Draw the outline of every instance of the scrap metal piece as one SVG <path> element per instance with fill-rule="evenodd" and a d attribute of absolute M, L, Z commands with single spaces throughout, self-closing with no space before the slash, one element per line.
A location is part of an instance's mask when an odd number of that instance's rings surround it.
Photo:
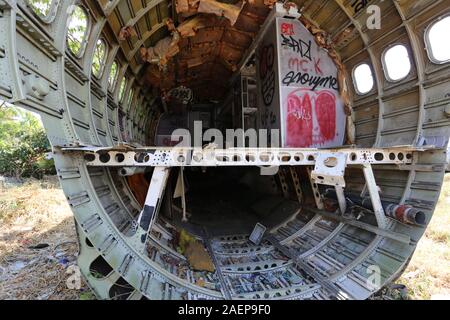
<path fill-rule="evenodd" d="M 420 210 L 410 205 L 406 205 L 388 202 L 389 201 L 381 201 L 386 216 L 390 217 L 400 222 L 413 225 L 422 226 L 426 223 L 427 217 L 423 210 Z M 373 211 L 373 207 L 372 202 L 370 198 L 366 198 L 351 194 L 346 194 L 346 203 L 348 207 L 358 207 Z M 337 195 L 335 191 L 330 189 L 325 193 L 325 197 L 329 199 L 337 199 Z"/>
<path fill-rule="evenodd" d="M 254 228 L 249 238 L 250 241 L 256 245 L 259 245 L 261 242 L 267 229 L 266 227 L 259 223 L 257 223 Z"/>
<path fill-rule="evenodd" d="M 134 237 L 136 238 L 140 249 L 144 249 L 146 244 L 148 240 L 148 235 L 155 221 L 162 201 L 162 197 L 166 186 L 166 182 L 170 173 L 170 169 L 165 167 L 158 167 L 154 169 L 154 170 L 143 209 L 139 215 L 137 222 L 138 229 Z"/>
<path fill-rule="evenodd" d="M 345 171 L 347 164 L 347 155 L 344 153 L 337 152 L 339 153 L 322 153 L 318 155 L 315 163 L 315 167 L 311 174 L 311 178 L 313 179 L 315 183 L 327 185 L 345 187 L 345 181 L 344 177 Z"/>
<path fill-rule="evenodd" d="M 424 212 L 413 207 L 412 206 L 404 205 L 389 204 L 385 210 L 386 215 L 395 219 L 401 222 L 413 225 L 424 226 L 426 222 L 426 216 Z"/>

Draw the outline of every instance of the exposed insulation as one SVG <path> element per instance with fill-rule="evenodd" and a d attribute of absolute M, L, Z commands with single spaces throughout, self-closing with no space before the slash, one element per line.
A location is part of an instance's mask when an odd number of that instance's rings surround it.
<path fill-rule="evenodd" d="M 334 43 L 331 39 L 327 32 L 323 30 L 318 27 L 310 20 L 306 16 L 302 15 L 299 19 L 304 25 L 314 36 L 317 44 L 328 51 L 328 55 L 332 58 L 338 69 L 338 78 L 340 93 L 340 95 L 344 103 L 345 111 L 347 118 L 347 144 L 355 144 L 355 127 L 353 121 L 353 111 L 351 105 L 351 100 L 347 80 L 347 72 L 345 67 L 341 60 L 339 55 L 334 47 Z"/>
<path fill-rule="evenodd" d="M 119 33 L 118 38 L 121 41 L 123 41 L 130 38 L 138 36 L 134 28 L 130 26 L 126 26 L 121 29 Z"/>
<path fill-rule="evenodd" d="M 240 2 L 236 5 L 221 2 L 213 0 L 176 0 L 176 10 L 178 14 L 182 15 L 182 17 L 188 17 L 193 15 L 199 13 L 213 14 L 219 17 L 224 17 L 230 21 L 231 25 L 234 25 L 243 7 L 244 2 Z"/>
<path fill-rule="evenodd" d="M 179 16 L 176 31 L 179 35 L 179 40 L 176 45 L 168 38 L 154 47 L 147 49 L 141 49 L 141 56 L 143 61 L 152 63 L 146 67 L 145 81 L 148 85 L 166 92 L 180 85 L 184 85 L 194 90 L 194 96 L 200 99 L 210 99 L 219 100 L 223 98 L 227 88 L 226 80 L 235 72 L 247 49 L 251 44 L 261 25 L 265 20 L 270 10 L 263 0 L 257 0 L 250 2 L 240 2 L 236 4 L 227 4 L 211 0 L 191 1 L 177 0 L 176 7 Z M 164 68 L 157 67 L 164 64 Z"/>

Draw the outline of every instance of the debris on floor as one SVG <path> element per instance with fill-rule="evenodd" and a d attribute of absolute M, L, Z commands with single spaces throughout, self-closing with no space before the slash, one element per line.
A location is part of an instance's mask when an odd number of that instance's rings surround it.
<path fill-rule="evenodd" d="M 203 271 L 214 272 L 215 268 L 210 256 L 201 242 L 196 241 L 189 244 L 185 251 L 185 255 L 189 263 L 194 270 Z"/>
<path fill-rule="evenodd" d="M 66 283 L 70 276 L 70 268 L 76 267 L 76 259 L 78 252 L 78 247 L 72 213 L 58 182 L 56 177 L 47 177 L 43 180 L 30 179 L 18 186 L 12 186 L 0 189 L 0 300 L 28 300 L 32 299 L 41 300 L 75 300 L 82 299 L 81 295 L 91 294 L 82 277 L 80 281 L 81 287 L 77 289 L 69 289 Z"/>
<path fill-rule="evenodd" d="M 40 250 L 41 249 L 48 248 L 49 246 L 49 244 L 45 244 L 47 243 L 43 244 L 39 244 L 32 246 L 27 247 L 30 249 Z"/>
<path fill-rule="evenodd" d="M 211 258 L 209 254 L 202 243 L 184 230 L 179 233 L 178 244 L 177 249 L 179 253 L 184 255 L 187 259 L 190 265 L 193 269 L 197 271 L 201 271 L 214 272 L 215 268 Z"/>

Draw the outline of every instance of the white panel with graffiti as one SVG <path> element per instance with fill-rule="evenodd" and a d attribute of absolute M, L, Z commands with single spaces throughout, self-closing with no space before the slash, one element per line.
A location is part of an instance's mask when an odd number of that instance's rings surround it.
<path fill-rule="evenodd" d="M 317 45 L 312 34 L 297 20 L 277 18 L 279 64 L 281 93 L 281 105 L 283 121 L 281 125 L 282 133 L 282 143 L 284 147 L 309 148 L 309 147 L 322 148 L 341 146 L 344 140 L 345 130 L 345 119 L 344 106 L 339 94 L 339 88 L 337 76 L 337 69 L 333 61 L 328 55 L 327 51 Z"/>

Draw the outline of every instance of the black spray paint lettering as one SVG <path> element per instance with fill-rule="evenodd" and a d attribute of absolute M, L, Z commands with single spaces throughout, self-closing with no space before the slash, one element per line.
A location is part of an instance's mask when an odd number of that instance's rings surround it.
<path fill-rule="evenodd" d="M 273 69 L 275 60 L 275 52 L 273 44 L 269 44 L 262 49 L 261 55 L 260 70 L 260 74 L 262 81 L 261 92 L 263 99 L 264 104 L 267 106 L 271 105 L 273 101 L 275 93 L 275 72 Z"/>
<path fill-rule="evenodd" d="M 288 37 L 282 34 L 281 36 L 282 38 L 282 46 L 289 48 L 300 55 L 302 58 L 306 58 L 310 61 L 312 61 L 311 54 L 311 50 L 312 44 L 311 40 L 307 42 L 304 41 L 300 39 L 296 40 L 291 36 Z"/>
<path fill-rule="evenodd" d="M 262 93 L 264 102 L 266 106 L 270 106 L 273 101 L 274 96 L 275 92 L 275 72 L 271 71 L 268 76 L 264 81 L 262 85 Z"/>
<path fill-rule="evenodd" d="M 287 74 L 286 74 L 282 81 L 283 85 L 289 86 L 292 84 L 296 84 L 309 85 L 313 91 L 318 87 L 327 88 L 333 89 L 339 91 L 338 79 L 332 76 L 325 77 L 317 76 L 313 76 L 308 73 L 304 73 L 291 71 Z"/>

